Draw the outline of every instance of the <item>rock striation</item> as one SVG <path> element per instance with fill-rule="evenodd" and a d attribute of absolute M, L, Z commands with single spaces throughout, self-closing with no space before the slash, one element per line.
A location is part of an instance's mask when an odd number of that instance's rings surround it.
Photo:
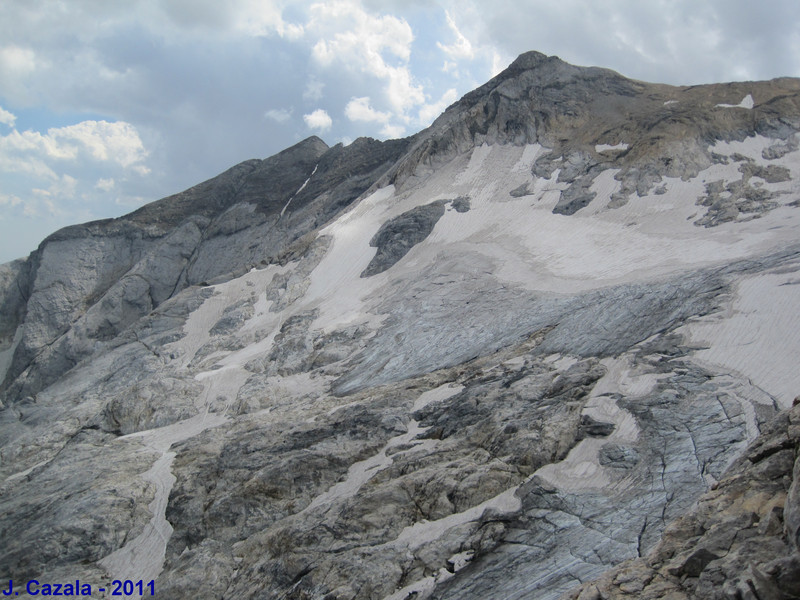
<path fill-rule="evenodd" d="M 172 599 L 207 597 L 354 600 L 578 598 L 797 598 L 798 527 L 797 397 L 800 314 L 800 81 L 794 79 L 678 87 L 637 82 L 605 69 L 579 67 L 534 52 L 522 55 L 506 71 L 452 105 L 427 129 L 405 140 L 357 140 L 344 148 L 312 137 L 268 159 L 247 161 L 204 183 L 117 219 L 71 227 L 53 234 L 29 257 L 0 267 L 0 580 L 83 581 L 96 588 L 112 579 L 153 580 L 157 595 Z"/>

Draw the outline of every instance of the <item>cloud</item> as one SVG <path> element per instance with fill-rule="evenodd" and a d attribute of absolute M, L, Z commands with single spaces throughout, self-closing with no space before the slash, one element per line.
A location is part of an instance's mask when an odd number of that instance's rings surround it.
<path fill-rule="evenodd" d="M 407 21 L 392 15 L 375 16 L 365 11 L 357 2 L 338 1 L 313 5 L 307 31 L 318 38 L 312 49 L 312 57 L 321 67 L 342 66 L 375 77 L 384 82 L 384 93 L 388 102 L 395 112 L 401 114 L 410 107 L 424 103 L 423 87 L 415 82 L 408 65 L 414 35 Z"/>
<path fill-rule="evenodd" d="M 36 55 L 34 51 L 28 48 L 24 48 L 14 45 L 10 45 L 0 49 L 0 72 L 5 73 L 7 72 L 19 74 L 26 74 L 36 69 Z"/>
<path fill-rule="evenodd" d="M 43 219 L 42 223 L 51 223 L 51 218 L 72 220 L 79 216 L 84 220 L 94 216 L 89 206 L 100 203 L 116 185 L 116 174 L 129 182 L 148 174 L 150 169 L 145 162 L 148 154 L 136 129 L 128 123 L 86 120 L 69 126 L 49 128 L 45 133 L 32 130 L 19 131 L 15 129 L 5 135 L 0 135 L 0 169 L 3 173 L 4 204 L 12 213 L 9 223 L 16 218 Z"/>
<path fill-rule="evenodd" d="M 28 157 L 32 161 L 75 161 L 81 156 L 98 161 L 115 163 L 122 167 L 132 169 L 141 174 L 146 174 L 150 171 L 143 163 L 148 154 L 136 129 L 128 123 L 87 120 L 70 126 L 48 129 L 46 134 L 30 130 L 20 132 L 15 129 L 9 134 L 0 137 L 0 168 L 10 162 L 15 163 Z M 25 171 L 33 172 L 30 168 Z"/>
<path fill-rule="evenodd" d="M 264 116 L 278 123 L 284 123 L 290 120 L 293 111 L 290 109 L 270 109 L 265 112 Z"/>
<path fill-rule="evenodd" d="M 387 124 L 382 128 L 380 132 L 383 137 L 390 139 L 395 139 L 403 137 L 405 134 L 405 127 L 399 125 L 395 125 Z"/>
<path fill-rule="evenodd" d="M 0 122 L 9 126 L 13 128 L 16 120 L 16 116 L 10 112 L 5 110 L 0 106 Z"/>
<path fill-rule="evenodd" d="M 112 178 L 101 178 L 96 182 L 95 187 L 100 190 L 107 192 L 111 190 L 115 187 L 115 180 Z"/>
<path fill-rule="evenodd" d="M 12 207 L 20 205 L 22 202 L 20 198 L 14 195 L 0 193 L 0 206 L 8 206 Z M 2 216 L 0 213 L 0 217 Z"/>
<path fill-rule="evenodd" d="M 454 34 L 456 38 L 453 44 L 449 45 L 445 45 L 437 41 L 437 46 L 451 59 L 455 61 L 462 59 L 470 59 L 474 58 L 475 52 L 471 43 L 461 32 L 452 18 L 449 11 L 445 11 L 446 19 L 448 26 Z"/>
<path fill-rule="evenodd" d="M 496 49 L 492 49 L 491 69 L 490 73 L 492 78 L 497 75 L 510 65 L 512 61 L 507 57 L 504 58 Z"/>
<path fill-rule="evenodd" d="M 250 35 L 267 36 L 274 33 L 283 38 L 290 40 L 300 39 L 304 32 L 304 27 L 300 24 L 286 22 L 283 17 L 283 3 L 270 0 L 237 0 L 229 4 L 229 9 L 235 16 L 237 29 Z M 214 4 L 226 4 L 219 3 L 215 0 L 205 0 Z M 193 1 L 187 3 L 193 6 Z"/>
<path fill-rule="evenodd" d="M 345 115 L 352 121 L 372 122 L 385 123 L 391 118 L 391 114 L 386 112 L 377 111 L 370 106 L 370 97 L 361 97 L 357 98 L 353 97 L 348 103 L 345 108 Z"/>
<path fill-rule="evenodd" d="M 311 129 L 317 129 L 322 132 L 330 129 L 333 123 L 331 118 L 324 109 L 317 109 L 311 113 L 303 115 L 303 118 L 307 126 Z"/>
<path fill-rule="evenodd" d="M 47 148 L 61 157 L 75 158 L 81 150 L 89 153 L 94 160 L 113 162 L 124 168 L 132 169 L 141 175 L 146 175 L 150 170 L 143 163 L 148 154 L 136 129 L 130 123 L 87 120 L 67 127 L 49 129 L 43 141 Z"/>

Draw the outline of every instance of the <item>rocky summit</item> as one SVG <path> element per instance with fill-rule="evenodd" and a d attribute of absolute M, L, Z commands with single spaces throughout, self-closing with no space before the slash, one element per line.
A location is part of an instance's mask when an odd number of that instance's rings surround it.
<path fill-rule="evenodd" d="M 449 107 L 429 128 L 404 140 L 361 140 L 332 147 L 312 137 L 268 159 L 247 161 L 180 194 L 150 204 L 124 217 L 66 228 L 48 237 L 31 256 L 0 267 L 0 587 L 12 580 L 20 598 L 59 583 L 110 595 L 113 580 L 134 582 L 133 594 L 169 599 L 392 600 L 429 599 L 800 598 L 800 412 L 793 405 L 800 383 L 800 79 L 677 87 L 634 81 L 606 69 L 581 67 L 529 52 L 493 79 Z"/>

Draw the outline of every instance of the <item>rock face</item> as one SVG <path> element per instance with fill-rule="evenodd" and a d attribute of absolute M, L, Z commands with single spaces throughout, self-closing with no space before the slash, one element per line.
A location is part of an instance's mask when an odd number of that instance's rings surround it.
<path fill-rule="evenodd" d="M 427 205 L 416 207 L 383 224 L 370 242 L 370 246 L 378 248 L 376 254 L 361 276 L 368 277 L 382 272 L 388 269 L 405 256 L 412 247 L 425 239 L 432 231 L 434 227 L 445 211 L 445 204 L 442 200 Z"/>
<path fill-rule="evenodd" d="M 529 52 L 493 80 L 453 104 L 431 127 L 408 139 L 383 142 L 364 139 L 331 148 L 313 137 L 269 159 L 248 161 L 200 185 L 114 220 L 68 228 L 52 235 L 28 259 L 0 266 L 0 579 L 108 583 L 111 579 L 152 580 L 159 596 L 174 599 L 205 597 L 362 600 L 652 597 L 797 598 L 800 509 L 797 420 L 800 288 L 800 82 L 792 79 L 679 88 L 633 81 L 605 69 L 579 67 Z"/>
<path fill-rule="evenodd" d="M 38 392 L 145 315 L 188 286 L 241 274 L 254 265 L 277 261 L 299 240 L 357 198 L 374 180 L 405 148 L 405 141 L 379 142 L 363 139 L 346 148 L 340 146 L 330 149 L 318 138 L 311 138 L 269 159 L 247 161 L 196 187 L 146 206 L 123 218 L 67 228 L 49 236 L 23 266 L 16 266 L 17 277 L 6 275 L 11 293 L 4 296 L 5 328 L 20 332 L 4 384 L 5 397 L 20 399 Z"/>

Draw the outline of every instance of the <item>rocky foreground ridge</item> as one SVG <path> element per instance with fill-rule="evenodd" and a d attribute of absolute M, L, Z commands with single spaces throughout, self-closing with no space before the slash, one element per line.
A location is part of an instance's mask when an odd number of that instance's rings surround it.
<path fill-rule="evenodd" d="M 359 140 L 343 148 L 312 137 L 266 160 L 247 161 L 198 186 L 116 219 L 67 228 L 52 235 L 30 257 L 0 267 L 0 579 L 108 583 L 112 578 L 151 581 L 163 598 L 383 599 L 676 597 L 798 598 L 797 410 L 800 302 L 800 81 L 793 79 L 681 87 L 636 82 L 606 69 L 579 67 L 529 52 L 492 80 L 455 103 L 426 130 L 400 141 Z"/>

